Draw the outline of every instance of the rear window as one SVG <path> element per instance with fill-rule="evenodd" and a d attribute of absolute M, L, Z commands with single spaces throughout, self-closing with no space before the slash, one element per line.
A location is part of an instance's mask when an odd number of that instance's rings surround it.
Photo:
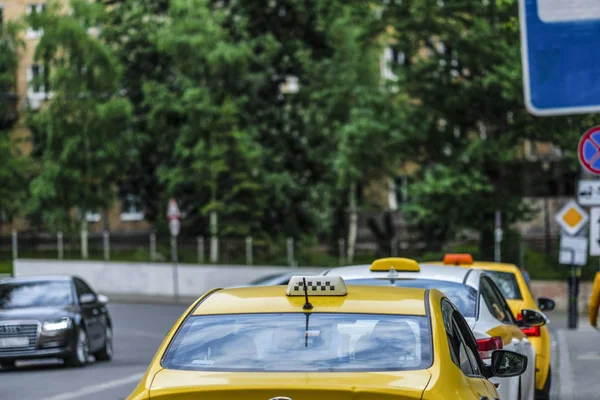
<path fill-rule="evenodd" d="M 520 290 L 518 284 L 515 274 L 508 272 L 490 271 L 486 270 L 485 272 L 489 275 L 499 288 L 505 297 L 507 299 L 518 300 L 522 300 L 522 295 Z"/>
<path fill-rule="evenodd" d="M 456 306 L 464 317 L 469 318 L 475 318 L 477 305 L 477 290 L 467 285 L 461 283 L 430 279 L 403 279 L 397 280 L 370 278 L 364 279 L 348 279 L 344 281 L 348 284 L 380 286 L 391 286 L 430 289 L 437 289 L 444 293 Z"/>
<path fill-rule="evenodd" d="M 414 316 L 367 314 L 301 313 L 276 313 L 272 314 L 245 314 L 194 316 L 187 319 L 171 343 L 162 361 L 162 366 L 169 369 L 244 372 L 258 371 L 267 372 L 332 372 L 341 371 L 352 372 L 416 370 L 429 368 L 432 363 L 432 338 L 428 316 Z"/>

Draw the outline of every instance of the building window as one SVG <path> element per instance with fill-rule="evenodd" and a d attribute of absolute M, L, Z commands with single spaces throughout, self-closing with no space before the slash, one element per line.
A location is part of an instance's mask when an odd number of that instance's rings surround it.
<path fill-rule="evenodd" d="M 87 212 L 86 213 L 86 220 L 89 222 L 99 222 L 101 219 L 101 217 L 100 213 L 93 211 L 89 211 Z"/>
<path fill-rule="evenodd" d="M 27 15 L 34 15 L 43 13 L 46 9 L 46 4 L 29 4 L 27 7 Z M 36 39 L 40 38 L 43 34 L 43 29 L 36 30 L 31 27 L 28 27 L 27 34 L 27 39 Z"/>
<path fill-rule="evenodd" d="M 142 210 L 141 203 L 139 196 L 132 194 L 126 194 L 121 201 L 121 212 L 120 219 L 123 221 L 142 221 L 144 218 L 144 214 Z"/>
<path fill-rule="evenodd" d="M 29 67 L 27 71 L 28 89 L 27 96 L 31 106 L 34 109 L 39 108 L 41 101 L 50 97 L 49 68 L 39 64 L 34 64 Z"/>

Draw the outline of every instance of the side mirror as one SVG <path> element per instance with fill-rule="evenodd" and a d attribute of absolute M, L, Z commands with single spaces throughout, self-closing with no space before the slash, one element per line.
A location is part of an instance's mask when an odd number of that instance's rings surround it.
<path fill-rule="evenodd" d="M 518 376 L 522 374 L 526 371 L 528 363 L 528 358 L 521 354 L 515 352 L 504 350 L 495 350 L 492 354 L 491 368 L 493 376 L 503 378 Z"/>
<path fill-rule="evenodd" d="M 538 297 L 538 305 L 542 311 L 550 311 L 554 310 L 556 304 L 555 301 L 549 298 L 544 297 L 540 297 L 539 299 Z"/>
<path fill-rule="evenodd" d="M 530 327 L 539 327 L 545 325 L 547 322 L 545 315 L 540 312 L 533 310 L 525 309 L 521 311 L 522 317 L 522 321 L 523 325 Z"/>
<path fill-rule="evenodd" d="M 95 295 L 91 294 L 82 294 L 80 298 L 80 303 L 83 304 L 87 304 L 94 303 L 97 299 Z"/>
<path fill-rule="evenodd" d="M 97 298 L 97 299 L 101 304 L 105 305 L 109 303 L 109 298 L 107 296 L 100 294 L 99 294 Z"/>

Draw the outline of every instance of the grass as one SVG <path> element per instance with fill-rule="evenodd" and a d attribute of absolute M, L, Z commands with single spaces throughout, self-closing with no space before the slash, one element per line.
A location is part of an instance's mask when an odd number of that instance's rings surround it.
<path fill-rule="evenodd" d="M 12 274 L 12 261 L 10 261 L 0 260 L 0 274 Z"/>

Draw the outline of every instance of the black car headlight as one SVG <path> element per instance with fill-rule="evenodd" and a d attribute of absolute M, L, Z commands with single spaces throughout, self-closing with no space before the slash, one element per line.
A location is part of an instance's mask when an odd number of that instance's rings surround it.
<path fill-rule="evenodd" d="M 52 332 L 63 331 L 71 328 L 72 324 L 72 320 L 67 317 L 63 317 L 62 319 L 56 320 L 45 321 L 42 325 L 42 330 L 45 332 Z"/>

